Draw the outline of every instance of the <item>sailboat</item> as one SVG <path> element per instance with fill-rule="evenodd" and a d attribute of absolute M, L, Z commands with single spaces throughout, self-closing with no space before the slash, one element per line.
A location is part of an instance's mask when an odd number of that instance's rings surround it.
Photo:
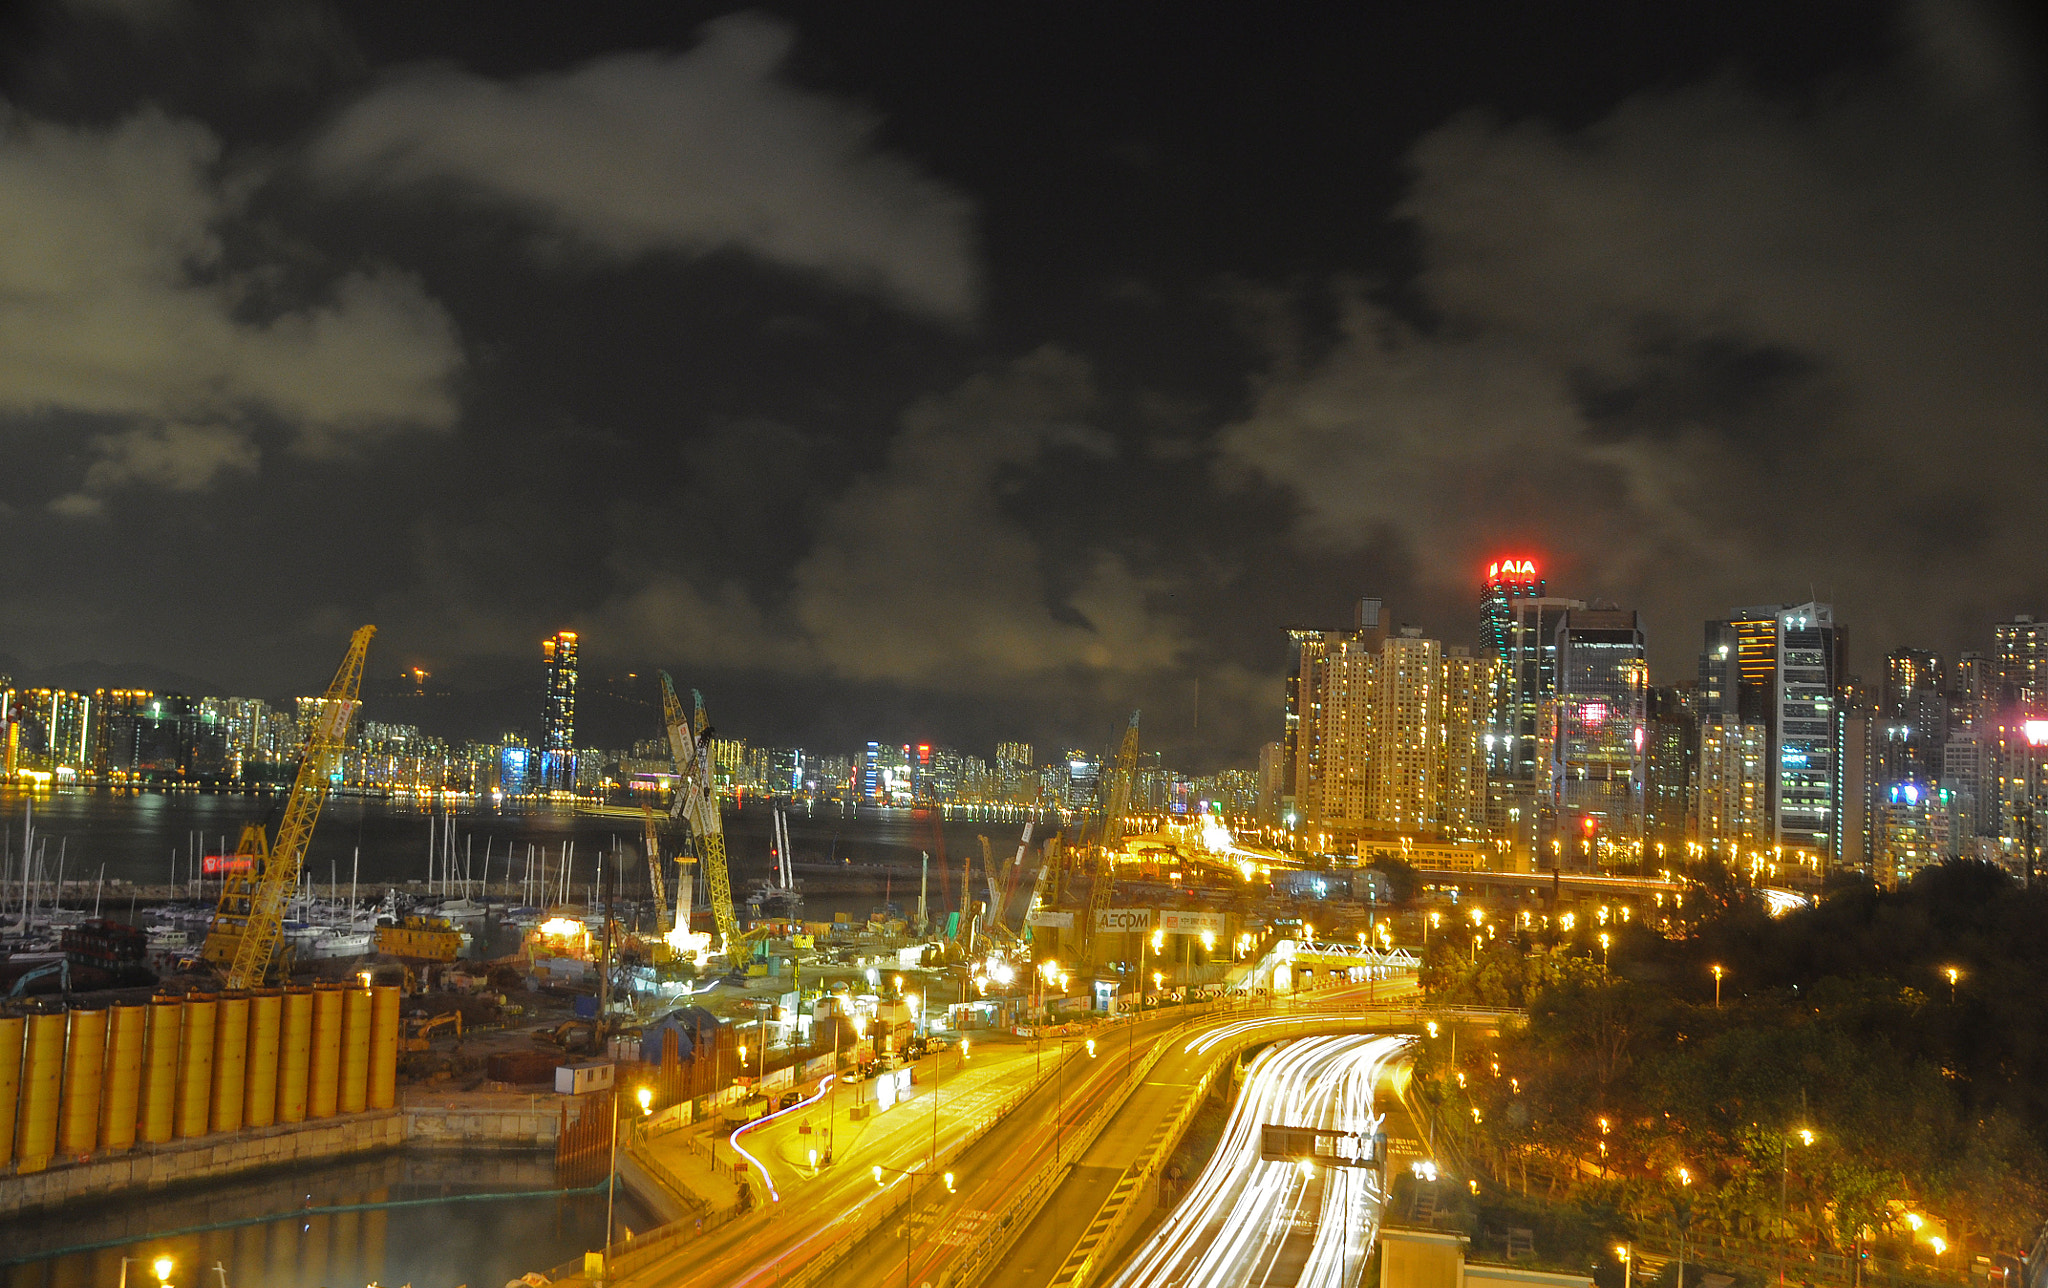
<path fill-rule="evenodd" d="M 792 918 L 800 916 L 804 903 L 801 884 L 793 879 L 786 813 L 778 808 L 771 811 L 771 858 L 775 866 L 775 878 L 762 880 L 746 900 L 750 912 L 758 918 L 765 915 Z"/>

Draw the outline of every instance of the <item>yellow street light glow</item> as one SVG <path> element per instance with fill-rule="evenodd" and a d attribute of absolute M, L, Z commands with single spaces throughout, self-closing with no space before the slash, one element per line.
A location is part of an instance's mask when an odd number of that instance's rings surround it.
<path fill-rule="evenodd" d="M 1946 1252 L 1947 1246 L 1946 1242 L 1941 1236 L 1931 1236 L 1929 1242 L 1938 1257 Z"/>
<path fill-rule="evenodd" d="M 159 1256 L 152 1264 L 152 1270 L 160 1283 L 167 1282 L 174 1266 L 173 1260 L 168 1256 Z"/>
<path fill-rule="evenodd" d="M 1089 1057 L 1094 1058 L 1096 1054 L 1096 1044 L 1095 1039 L 1090 1038 L 1086 1040 L 1086 1050 Z"/>
<path fill-rule="evenodd" d="M 1312 1177 L 1315 1171 L 1313 1161 L 1307 1158 L 1301 1158 L 1298 1164 L 1302 1176 L 1307 1177 Z"/>
<path fill-rule="evenodd" d="M 637 1090 L 637 1100 L 644 1114 L 651 1114 L 651 1103 L 653 1095 L 651 1088 L 643 1086 Z"/>
<path fill-rule="evenodd" d="M 1814 1132 L 1809 1129 L 1802 1128 L 1798 1131 L 1798 1135 L 1803 1145 L 1810 1146 L 1814 1143 L 1815 1137 Z"/>
<path fill-rule="evenodd" d="M 810 1168 L 814 1171 L 817 1169 L 818 1156 L 817 1149 L 813 1148 L 808 1151 L 809 1163 Z"/>
<path fill-rule="evenodd" d="M 880 1186 L 883 1180 L 883 1168 L 879 1165 L 875 1165 L 872 1170 L 873 1178 L 876 1184 Z"/>
<path fill-rule="evenodd" d="M 945 1173 L 943 1178 L 945 1187 L 949 1193 L 954 1191 L 955 1187 L 955 1174 L 949 1171 Z"/>

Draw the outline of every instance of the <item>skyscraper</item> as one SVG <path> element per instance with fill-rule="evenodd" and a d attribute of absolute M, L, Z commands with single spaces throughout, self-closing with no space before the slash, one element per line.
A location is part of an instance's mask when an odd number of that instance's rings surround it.
<path fill-rule="evenodd" d="M 1323 800 L 1324 754 L 1320 741 L 1324 726 L 1320 705 L 1327 683 L 1325 669 L 1331 649 L 1346 641 L 1362 642 L 1374 650 L 1385 635 L 1380 598 L 1364 597 L 1358 603 L 1352 631 L 1289 629 L 1288 670 L 1285 687 L 1285 721 L 1282 739 L 1282 812 L 1295 820 L 1322 817 L 1328 810 Z"/>
<path fill-rule="evenodd" d="M 1485 600 L 1489 646 L 1496 650 L 1492 687 L 1493 701 L 1485 739 L 1488 761 L 1487 823 L 1491 831 L 1527 853 L 1537 845 L 1541 809 L 1538 798 L 1544 752 L 1539 747 L 1539 722 L 1544 703 L 1557 695 L 1557 628 L 1569 612 L 1586 608 L 1585 602 L 1556 596 L 1494 593 L 1509 583 L 1496 583 Z M 1494 644 L 1491 617 L 1496 613 L 1504 614 L 1504 632 Z M 1541 591 L 1541 581 L 1527 583 Z"/>
<path fill-rule="evenodd" d="M 2032 705 L 2048 704 L 2048 623 L 2037 622 L 2031 614 L 2015 614 L 2012 620 L 1994 625 L 1994 657 L 2000 680 L 2010 696 Z"/>
<path fill-rule="evenodd" d="M 1946 739 L 1947 699 L 1943 661 L 1937 653 L 1901 647 L 1887 656 L 1883 695 L 1883 713 L 1888 729 L 1895 730 L 1900 754 L 1888 777 L 1893 781 L 1910 779 L 1927 788 L 1941 777 Z"/>
<path fill-rule="evenodd" d="M 572 791 L 576 782 L 575 725 L 578 664 L 578 636 L 575 632 L 562 631 L 542 642 L 545 677 L 543 722 L 541 749 L 542 789 L 550 791 Z"/>
<path fill-rule="evenodd" d="M 1771 844 L 1811 850 L 1827 861 L 1841 858 L 1844 780 L 1841 748 L 1845 730 L 1842 707 L 1844 636 L 1833 620 L 1832 605 L 1810 602 L 1804 604 L 1751 606 L 1737 610 L 1730 619 L 1708 622 L 1701 671 L 1704 712 L 1763 726 L 1769 767 L 1766 807 Z"/>
<path fill-rule="evenodd" d="M 1558 622 L 1555 645 L 1556 689 L 1552 736 L 1547 746 L 1549 801 L 1560 834 L 1589 840 L 1594 833 L 1631 842 L 1641 840 L 1641 793 L 1646 733 L 1647 674 L 1644 634 L 1639 613 L 1610 607 L 1568 609 Z"/>
<path fill-rule="evenodd" d="M 1424 637 L 1417 628 L 1404 628 L 1394 637 L 1362 632 L 1335 641 L 1326 651 L 1316 737 L 1320 752 L 1319 811 L 1306 818 L 1329 828 L 1472 841 L 1484 836 L 1484 725 L 1494 663 Z"/>

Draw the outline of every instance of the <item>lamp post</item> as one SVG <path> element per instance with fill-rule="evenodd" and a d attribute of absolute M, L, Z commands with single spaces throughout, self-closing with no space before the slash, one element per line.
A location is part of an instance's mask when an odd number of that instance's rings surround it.
<path fill-rule="evenodd" d="M 1717 963 L 1709 967 L 1715 981 L 1715 1007 L 1718 1011 L 1721 1007 L 1721 984 L 1724 974 L 1724 968 Z"/>
<path fill-rule="evenodd" d="M 1778 1281 L 1781 1286 L 1785 1283 L 1784 1266 L 1785 1250 L 1788 1240 L 1787 1217 L 1787 1181 L 1789 1173 L 1789 1144 L 1793 1135 L 1797 1136 L 1804 1146 L 1810 1147 L 1814 1140 L 1814 1134 L 1810 1129 L 1801 1128 L 1781 1138 L 1780 1238 L 1777 1257 Z"/>
<path fill-rule="evenodd" d="M 1951 987 L 1951 1003 L 1953 1008 L 1956 1002 L 1956 991 L 1960 970 L 1952 966 L 1945 969 L 1944 973 Z"/>
<path fill-rule="evenodd" d="M 607 1217 L 603 1261 L 604 1282 L 608 1284 L 613 1280 L 610 1271 L 610 1250 L 612 1245 L 614 1202 L 617 1174 L 617 1149 L 619 1118 L 619 1092 L 615 1087 L 611 1097 L 613 1110 L 611 1123 L 609 1164 L 607 1180 Z"/>
<path fill-rule="evenodd" d="M 1689 1170 L 1680 1166 L 1678 1173 L 1681 1186 L 1681 1196 L 1673 1205 L 1679 1231 L 1679 1258 L 1676 1282 L 1676 1288 L 1684 1288 L 1687 1253 L 1687 1237 L 1689 1230 L 1691 1212 L 1689 1199 L 1683 1196 L 1693 1180 Z"/>
<path fill-rule="evenodd" d="M 1632 1288 L 1632 1245 L 1625 1244 L 1616 1246 L 1615 1251 L 1624 1268 L 1624 1288 Z"/>

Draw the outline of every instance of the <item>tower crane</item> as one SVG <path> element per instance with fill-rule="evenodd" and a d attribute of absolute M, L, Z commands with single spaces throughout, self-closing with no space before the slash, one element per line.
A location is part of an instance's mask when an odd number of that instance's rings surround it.
<path fill-rule="evenodd" d="M 243 848 L 257 855 L 247 872 L 228 873 L 202 952 L 203 959 L 222 969 L 222 986 L 231 991 L 259 986 L 269 970 L 281 935 L 283 917 L 298 880 L 316 823 L 355 713 L 366 653 L 376 628 L 366 624 L 354 632 L 342 663 L 317 707 L 275 838 L 265 846 L 252 845 L 246 835 Z"/>
<path fill-rule="evenodd" d="M 1115 855 L 1121 847 L 1135 775 L 1138 747 L 1139 712 L 1134 711 L 1123 736 L 1115 762 L 1101 780 L 1099 798 L 1102 803 L 1102 817 L 1092 868 L 1093 872 L 1085 922 L 1080 932 L 1085 948 L 1082 959 L 1091 967 L 1096 961 L 1096 914 L 1109 908 L 1115 880 Z"/>
<path fill-rule="evenodd" d="M 740 949 L 742 939 L 732 901 L 722 824 L 710 762 L 710 728 L 700 692 L 693 690 L 694 720 L 683 712 L 672 678 L 665 671 L 661 674 L 664 720 L 679 781 L 669 814 L 687 821 L 697 853 L 704 866 L 708 894 L 722 947 L 730 961 Z"/>
<path fill-rule="evenodd" d="M 650 881 L 650 893 L 657 907 L 666 906 L 667 900 L 662 868 L 659 837 L 654 814 L 651 805 L 643 804 L 646 860 L 648 864 Z"/>

